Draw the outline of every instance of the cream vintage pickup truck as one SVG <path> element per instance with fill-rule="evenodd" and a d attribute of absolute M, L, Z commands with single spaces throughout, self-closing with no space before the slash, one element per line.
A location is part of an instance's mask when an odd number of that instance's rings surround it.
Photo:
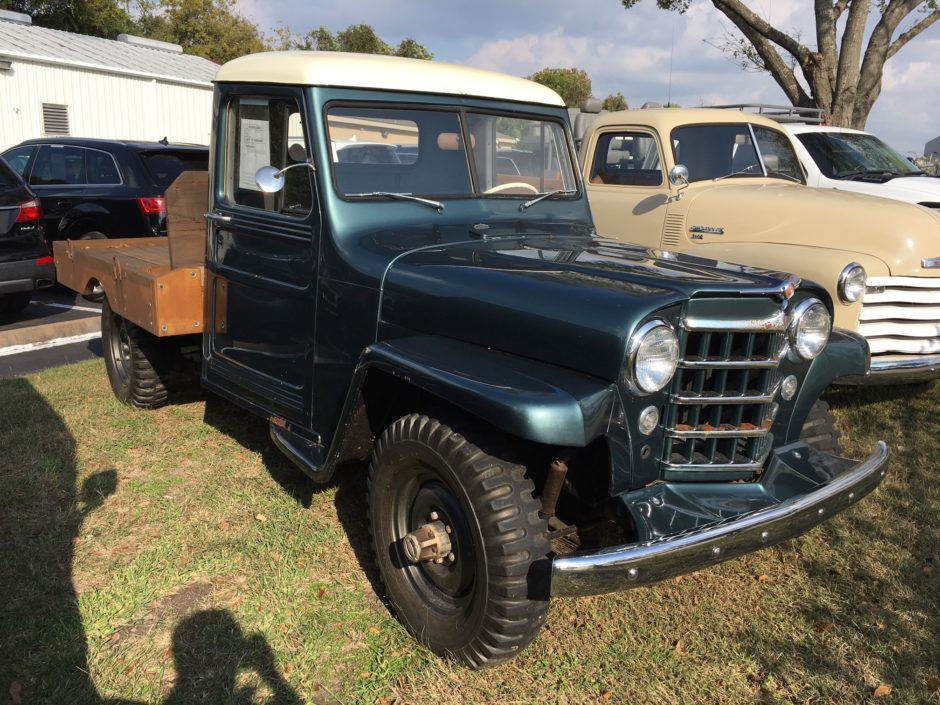
<path fill-rule="evenodd" d="M 940 377 L 940 213 L 904 203 L 851 193 L 809 188 L 790 138 L 775 121 L 758 115 L 717 109 L 647 109 L 599 115 L 580 138 L 582 171 L 598 232 L 604 236 L 715 260 L 731 261 L 792 272 L 825 286 L 835 303 L 834 325 L 863 334 L 871 349 L 870 373 L 851 381 L 878 384 L 920 381 Z"/>

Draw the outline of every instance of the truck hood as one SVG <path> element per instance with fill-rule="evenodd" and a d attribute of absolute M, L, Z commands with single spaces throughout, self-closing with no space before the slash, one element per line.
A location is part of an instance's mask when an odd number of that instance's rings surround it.
<path fill-rule="evenodd" d="M 940 203 L 940 178 L 928 176 L 909 176 L 891 178 L 883 182 L 871 181 L 830 180 L 829 184 L 835 184 L 835 188 L 848 190 L 859 193 L 896 199 L 912 203 Z"/>
<path fill-rule="evenodd" d="M 520 235 L 517 230 L 488 229 L 487 238 L 425 247 L 397 256 L 384 276 L 381 320 L 386 335 L 426 331 L 582 371 L 613 380 L 622 370 L 626 341 L 637 325 L 655 311 L 673 307 L 663 315 L 676 323 L 679 305 L 692 296 L 780 295 L 787 284 L 788 275 L 653 250 L 612 241 L 533 232 Z"/>
<path fill-rule="evenodd" d="M 911 275 L 937 276 L 940 270 L 922 270 L 921 260 L 940 256 L 940 214 L 907 203 L 842 191 L 812 188 L 788 183 L 730 183 L 724 182 L 695 184 L 686 191 L 686 228 L 722 228 L 723 234 L 707 233 L 700 238 L 709 243 L 754 242 L 818 247 L 847 252 L 847 261 L 853 260 L 852 253 L 859 253 L 882 261 L 893 276 Z"/>

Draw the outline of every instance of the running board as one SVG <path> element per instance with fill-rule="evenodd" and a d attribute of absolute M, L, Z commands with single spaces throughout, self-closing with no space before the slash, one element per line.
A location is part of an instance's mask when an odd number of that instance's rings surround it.
<path fill-rule="evenodd" d="M 275 423 L 270 422 L 270 437 L 277 448 L 289 458 L 308 476 L 315 482 L 323 484 L 328 483 L 333 475 L 333 468 L 329 465 L 324 463 L 324 447 L 304 432 Z"/>

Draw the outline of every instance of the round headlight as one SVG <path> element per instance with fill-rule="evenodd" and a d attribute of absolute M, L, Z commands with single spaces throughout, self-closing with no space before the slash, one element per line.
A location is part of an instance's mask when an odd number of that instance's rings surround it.
<path fill-rule="evenodd" d="M 670 382 L 678 364 L 679 348 L 677 337 L 671 326 L 660 320 L 654 320 L 643 324 L 632 337 L 629 348 L 628 371 L 628 378 L 641 392 L 648 393 L 659 391 Z"/>
<path fill-rule="evenodd" d="M 831 329 L 831 318 L 825 305 L 817 299 L 810 298 L 801 302 L 794 309 L 788 330 L 788 337 L 791 348 L 801 359 L 810 360 L 818 356 L 826 346 Z"/>
<path fill-rule="evenodd" d="M 859 300 L 865 292 L 867 281 L 867 275 L 863 267 L 857 263 L 851 263 L 844 268 L 839 276 L 837 289 L 840 300 L 844 303 L 853 303 Z"/>

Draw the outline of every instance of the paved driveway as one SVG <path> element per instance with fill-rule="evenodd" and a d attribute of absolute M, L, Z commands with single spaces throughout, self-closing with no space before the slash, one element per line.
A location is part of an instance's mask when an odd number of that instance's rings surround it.
<path fill-rule="evenodd" d="M 100 305 L 89 302 L 64 287 L 56 286 L 35 293 L 33 300 L 25 310 L 13 316 L 0 317 L 0 379 L 18 376 L 77 361 L 101 356 L 100 333 Z"/>

